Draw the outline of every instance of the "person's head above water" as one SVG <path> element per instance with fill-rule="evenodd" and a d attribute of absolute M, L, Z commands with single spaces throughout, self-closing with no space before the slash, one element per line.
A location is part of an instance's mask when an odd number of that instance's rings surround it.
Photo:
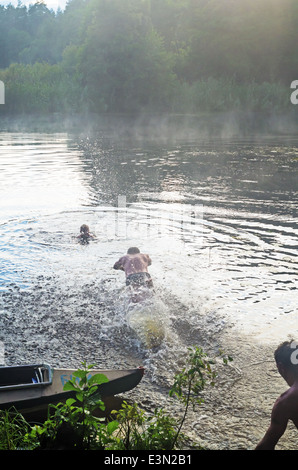
<path fill-rule="evenodd" d="M 298 379 L 298 343 L 293 340 L 289 341 L 286 341 L 279 345 L 277 349 L 275 350 L 274 357 L 279 371 L 284 378 L 288 376 L 294 377 Z"/>
<path fill-rule="evenodd" d="M 85 224 L 83 224 L 80 228 L 80 232 L 83 233 L 89 233 L 89 226 Z"/>
<path fill-rule="evenodd" d="M 131 247 L 127 250 L 127 254 L 139 254 L 140 252 L 140 250 L 136 247 Z"/>

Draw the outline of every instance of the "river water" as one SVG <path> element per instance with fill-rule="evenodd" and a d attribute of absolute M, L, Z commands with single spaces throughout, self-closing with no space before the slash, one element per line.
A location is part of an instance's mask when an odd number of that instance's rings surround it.
<path fill-rule="evenodd" d="M 176 415 L 182 410 L 176 402 L 168 399 L 168 391 L 175 373 L 182 368 L 188 346 L 198 345 L 214 357 L 220 348 L 234 357 L 233 363 L 225 367 L 218 363 L 218 384 L 206 393 L 205 403 L 196 413 L 190 413 L 185 430 L 191 439 L 213 449 L 253 449 L 269 424 L 271 408 L 278 394 L 286 389 L 286 385 L 276 372 L 273 357 L 274 347 L 291 336 L 298 338 L 297 307 L 297 210 L 298 190 L 297 181 L 298 139 L 294 136 L 247 135 L 211 138 L 197 135 L 153 139 L 139 134 L 117 136 L 117 132 L 63 131 L 0 131 L 0 221 L 1 233 L 0 312 L 2 363 L 9 364 L 43 361 L 55 366 L 78 367 L 83 360 L 103 368 L 146 367 L 146 375 L 139 387 L 128 394 L 149 411 L 160 405 Z M 152 258 L 150 270 L 154 283 L 154 297 L 145 305 L 130 309 L 122 271 L 113 271 L 113 264 L 131 246 L 137 246 Z M 278 448 L 297 449 L 297 435 L 290 425 Z M 84 222 L 97 237 L 84 246 L 76 238 Z"/>

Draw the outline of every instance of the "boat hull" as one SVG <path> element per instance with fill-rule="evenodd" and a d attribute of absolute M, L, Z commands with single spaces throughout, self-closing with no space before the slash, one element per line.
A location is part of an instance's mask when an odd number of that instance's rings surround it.
<path fill-rule="evenodd" d="M 76 369 L 52 369 L 49 365 L 43 365 L 24 366 L 0 367 L 0 409 L 8 409 L 13 407 L 25 415 L 48 408 L 48 404 L 55 404 L 59 402 L 65 402 L 68 398 L 75 397 L 76 391 L 63 391 L 64 384 L 75 376 Z M 91 375 L 98 374 L 102 374 L 107 377 L 108 382 L 100 384 L 97 388 L 95 394 L 103 400 L 108 410 L 112 403 L 119 402 L 114 396 L 131 390 L 137 386 L 142 379 L 144 372 L 143 368 L 120 370 L 112 370 L 92 369 L 87 373 Z M 20 376 L 23 380 L 25 376 L 28 383 L 7 383 L 2 377 L 10 378 L 16 375 Z M 29 383 L 30 374 L 36 376 L 37 369 L 41 370 L 41 379 L 37 382 L 33 376 Z"/>

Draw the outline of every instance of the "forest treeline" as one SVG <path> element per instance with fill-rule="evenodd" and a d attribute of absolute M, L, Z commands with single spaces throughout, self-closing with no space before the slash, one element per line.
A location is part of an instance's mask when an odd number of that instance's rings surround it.
<path fill-rule="evenodd" d="M 50 112 L 62 112 L 134 113 L 142 111 L 159 112 L 194 113 L 205 111 L 247 110 L 268 111 L 290 109 L 290 83 L 298 78 L 298 55 L 296 49 L 298 33 L 298 0 L 70 0 L 64 10 L 52 11 L 40 2 L 27 7 L 23 5 L 0 7 L 0 79 L 5 83 L 5 105 L 1 105 L 1 113 Z"/>

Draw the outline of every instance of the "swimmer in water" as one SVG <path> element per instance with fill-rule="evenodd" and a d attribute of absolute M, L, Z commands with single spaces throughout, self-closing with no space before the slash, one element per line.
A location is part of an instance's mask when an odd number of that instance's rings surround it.
<path fill-rule="evenodd" d="M 114 264 L 113 268 L 117 270 L 124 270 L 126 277 L 126 285 L 134 287 L 153 287 L 153 283 L 150 275 L 148 272 L 148 266 L 150 266 L 152 262 L 149 255 L 141 253 L 137 247 L 132 247 L 128 249 L 128 250 L 126 255 L 122 257 Z"/>
<path fill-rule="evenodd" d="M 80 228 L 80 235 L 77 237 L 81 242 L 86 243 L 91 239 L 94 239 L 95 237 L 94 235 L 90 233 L 89 226 L 85 224 L 83 224 Z"/>
<path fill-rule="evenodd" d="M 277 368 L 282 378 L 286 381 L 290 388 L 277 399 L 273 407 L 271 415 L 271 422 L 268 429 L 263 438 L 256 447 L 256 450 L 273 450 L 281 437 L 284 433 L 287 427 L 288 421 L 291 420 L 298 430 L 298 349 L 298 344 L 294 341 L 286 341 L 277 348 L 274 354 Z"/>

